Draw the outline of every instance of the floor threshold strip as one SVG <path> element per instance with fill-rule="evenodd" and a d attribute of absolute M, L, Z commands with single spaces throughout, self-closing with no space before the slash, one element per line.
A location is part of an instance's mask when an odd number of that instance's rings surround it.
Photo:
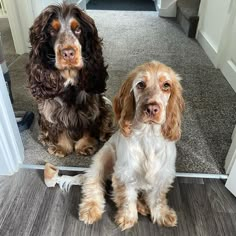
<path fill-rule="evenodd" d="M 198 173 L 194 173 L 180 172 L 176 172 L 176 177 L 180 177 L 195 178 L 200 178 L 217 179 L 227 179 L 228 177 L 228 175 L 224 174 L 216 174 Z M 57 166 L 58 169 L 64 171 L 85 171 L 89 168 L 85 167 L 81 167 L 63 166 Z M 33 169 L 44 170 L 44 165 L 25 164 L 22 164 L 21 163 L 20 168 L 25 169 Z"/>

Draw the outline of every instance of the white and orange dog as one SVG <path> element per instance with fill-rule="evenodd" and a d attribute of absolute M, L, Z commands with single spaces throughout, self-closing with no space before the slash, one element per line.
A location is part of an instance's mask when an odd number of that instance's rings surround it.
<path fill-rule="evenodd" d="M 184 101 L 182 95 L 182 88 L 179 82 L 180 78 L 171 68 L 156 61 L 151 61 L 135 68 L 129 75 L 114 100 L 114 109 L 116 118 L 119 125 L 119 130 L 111 137 L 94 157 L 93 162 L 91 166 L 85 175 L 85 181 L 82 188 L 82 201 L 79 207 L 79 216 L 80 220 L 87 224 L 92 224 L 101 218 L 104 211 L 105 204 L 104 193 L 104 183 L 107 178 L 112 177 L 113 195 L 118 211 L 116 215 L 115 220 L 122 230 L 132 227 L 138 221 L 138 212 L 144 215 L 150 214 L 153 222 L 165 226 L 176 226 L 177 222 L 176 212 L 167 205 L 166 195 L 175 177 L 176 144 L 174 143 L 181 137 L 181 119 L 184 106 Z"/>

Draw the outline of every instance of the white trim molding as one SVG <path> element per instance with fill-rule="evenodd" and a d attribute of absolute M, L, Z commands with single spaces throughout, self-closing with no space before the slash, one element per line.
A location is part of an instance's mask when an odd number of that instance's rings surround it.
<path fill-rule="evenodd" d="M 0 164 L 0 175 L 11 175 L 17 172 L 23 162 L 24 158 L 24 149 L 19 132 L 12 107 L 8 93 L 4 77 L 3 76 L 2 70 L 0 67 Z"/>
<path fill-rule="evenodd" d="M 217 55 L 217 51 L 215 47 L 210 41 L 205 33 L 203 32 L 198 31 L 197 36 L 196 34 L 196 38 L 199 43 L 206 53 L 207 55 L 210 59 L 214 65 L 216 68 L 217 66 L 218 57 Z"/>
<path fill-rule="evenodd" d="M 232 142 L 226 158 L 225 163 L 225 168 L 226 174 L 230 174 L 231 168 L 232 170 L 233 165 L 236 161 L 236 126 L 235 126 L 232 136 Z"/>
<path fill-rule="evenodd" d="M 235 79 L 236 71 L 236 65 L 235 67 L 236 63 L 235 62 L 231 60 L 227 60 L 227 61 L 221 68 L 221 70 L 223 74 L 235 92 L 236 92 L 236 77 Z"/>
<path fill-rule="evenodd" d="M 236 198 L 236 186 L 235 182 L 236 176 L 236 161 L 235 161 L 232 167 L 231 172 L 228 177 L 227 181 L 225 185 L 225 186 Z"/>

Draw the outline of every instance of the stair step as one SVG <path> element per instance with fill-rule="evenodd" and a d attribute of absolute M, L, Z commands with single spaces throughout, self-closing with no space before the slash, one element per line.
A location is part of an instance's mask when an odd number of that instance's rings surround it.
<path fill-rule="evenodd" d="M 178 0 L 177 3 L 177 20 L 180 24 L 182 28 L 187 35 L 188 37 L 195 38 L 195 36 L 199 19 L 198 14 L 199 7 L 200 3 L 200 0 Z"/>

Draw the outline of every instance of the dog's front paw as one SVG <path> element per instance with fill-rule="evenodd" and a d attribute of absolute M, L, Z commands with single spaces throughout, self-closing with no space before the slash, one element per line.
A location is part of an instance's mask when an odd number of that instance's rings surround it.
<path fill-rule="evenodd" d="M 90 146 L 83 146 L 85 147 L 81 147 L 80 149 L 75 149 L 76 154 L 80 156 L 81 155 L 85 156 L 92 155 L 96 152 L 97 148 L 98 147 Z"/>
<path fill-rule="evenodd" d="M 134 226 L 135 222 L 136 224 L 138 219 L 137 215 L 137 211 L 136 214 L 132 214 L 132 212 L 121 210 L 119 210 L 115 218 L 115 220 L 116 224 L 120 227 L 122 231 L 130 228 Z"/>
<path fill-rule="evenodd" d="M 47 135 L 48 134 L 42 133 L 41 132 L 38 136 L 38 141 L 44 146 L 51 146 L 52 144 L 49 139 Z"/>
<path fill-rule="evenodd" d="M 77 143 L 75 145 L 75 151 L 77 155 L 82 155 L 86 156 L 88 155 L 92 155 L 97 151 L 98 147 L 98 141 L 94 138 L 88 136 L 84 136 L 84 137 L 77 141 Z"/>
<path fill-rule="evenodd" d="M 156 223 L 156 221 L 159 225 L 167 227 L 175 227 L 177 224 L 177 217 L 176 212 L 172 209 L 168 207 L 167 209 L 163 210 L 161 210 L 161 213 L 159 217 L 155 219 L 153 219 L 153 223 Z"/>
<path fill-rule="evenodd" d="M 47 150 L 49 154 L 54 155 L 58 157 L 65 157 L 67 155 L 66 151 L 61 148 L 62 147 L 56 146 L 49 146 Z"/>
<path fill-rule="evenodd" d="M 92 202 L 84 202 L 80 204 L 79 215 L 79 219 L 85 223 L 86 224 L 92 224 L 101 219 L 102 217 L 103 211 L 101 207 L 94 201 L 90 201 Z"/>

